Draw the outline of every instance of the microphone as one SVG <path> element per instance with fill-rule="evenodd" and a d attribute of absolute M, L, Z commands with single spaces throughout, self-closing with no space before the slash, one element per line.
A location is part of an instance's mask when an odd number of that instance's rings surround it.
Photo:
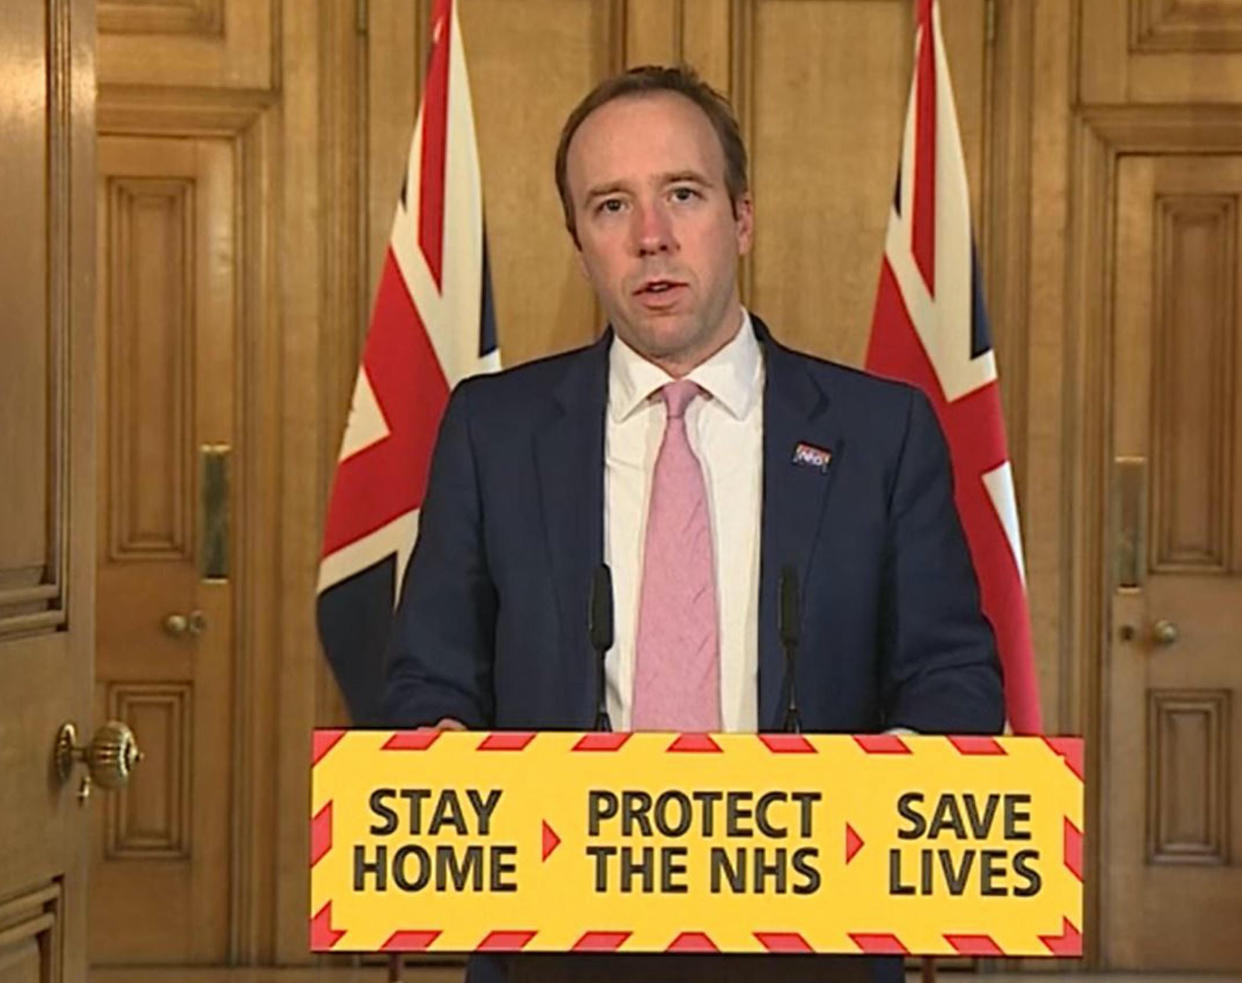
<path fill-rule="evenodd" d="M 786 564 L 782 569 L 780 581 L 779 616 L 779 633 L 785 653 L 786 671 L 784 690 L 786 709 L 782 728 L 785 732 L 800 733 L 802 729 L 796 694 L 796 657 L 800 634 L 800 607 L 797 574 L 794 565 Z"/>
<path fill-rule="evenodd" d="M 588 630 L 591 644 L 596 654 L 598 667 L 596 711 L 594 728 L 598 731 L 611 731 L 612 727 L 606 701 L 606 654 L 614 643 L 614 621 L 612 581 L 610 569 L 606 564 L 601 564 L 593 571 L 588 618 Z"/>

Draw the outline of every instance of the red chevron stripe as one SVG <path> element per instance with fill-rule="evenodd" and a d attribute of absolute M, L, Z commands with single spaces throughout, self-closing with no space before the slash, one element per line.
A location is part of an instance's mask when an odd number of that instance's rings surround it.
<path fill-rule="evenodd" d="M 380 951 L 425 951 L 442 934 L 440 930 L 401 930 L 393 933 L 380 948 Z"/>
<path fill-rule="evenodd" d="M 395 732 L 382 746 L 381 750 L 418 751 L 428 750 L 439 738 L 442 732 L 427 728 L 420 730 Z"/>
<path fill-rule="evenodd" d="M 1081 931 L 1067 918 L 1063 918 L 1062 933 L 1058 936 L 1038 936 L 1052 955 L 1066 957 L 1074 957 L 1081 956 L 1083 951 Z"/>
<path fill-rule="evenodd" d="M 909 951 L 896 935 L 880 933 L 871 934 L 867 933 L 849 933 L 849 937 L 858 947 L 861 952 L 872 954 L 908 955 Z"/>
<path fill-rule="evenodd" d="M 876 734 L 874 735 L 854 735 L 853 739 L 863 751 L 869 754 L 911 754 L 909 746 L 897 734 Z"/>
<path fill-rule="evenodd" d="M 1045 743 L 1057 754 L 1062 757 L 1066 765 L 1077 778 L 1081 781 L 1085 780 L 1084 753 L 1084 743 L 1082 738 L 1070 737 L 1044 737 Z"/>
<path fill-rule="evenodd" d="M 951 736 L 946 739 L 963 755 L 1007 755 L 1006 751 L 1002 745 L 992 737 L 984 736 Z"/>
<path fill-rule="evenodd" d="M 603 752 L 610 752 L 619 750 L 629 739 L 631 734 L 627 732 L 596 732 L 583 735 L 573 747 L 572 751 Z"/>
<path fill-rule="evenodd" d="M 769 952 L 786 953 L 810 953 L 815 951 L 800 933 L 788 932 L 754 932 L 754 936 Z"/>
<path fill-rule="evenodd" d="M 719 952 L 718 948 L 707 933 L 697 932 L 682 932 L 670 943 L 666 950 L 670 952 Z"/>
<path fill-rule="evenodd" d="M 310 920 L 309 933 L 311 951 L 325 951 L 333 949 L 337 942 L 346 934 L 344 930 L 336 930 L 331 927 L 331 914 L 332 902 L 328 901 Z"/>
<path fill-rule="evenodd" d="M 331 848 L 333 840 L 333 804 L 330 799 L 314 816 L 311 823 L 310 846 L 310 866 L 314 867 Z"/>
<path fill-rule="evenodd" d="M 583 934 L 572 947 L 572 951 L 590 951 L 609 952 L 617 950 L 633 933 L 628 931 L 588 931 Z"/>
<path fill-rule="evenodd" d="M 520 751 L 526 748 L 535 738 L 535 734 L 526 732 L 498 732 L 487 735 L 478 745 L 477 751 Z"/>
<path fill-rule="evenodd" d="M 312 766 L 318 764 L 329 751 L 344 737 L 346 732 L 340 729 L 315 729 L 312 736 Z"/>
<path fill-rule="evenodd" d="M 1083 833 L 1068 817 L 1064 817 L 1063 824 L 1063 853 L 1065 865 L 1079 881 L 1083 881 Z"/>
<path fill-rule="evenodd" d="M 799 734 L 775 734 L 758 734 L 759 739 L 772 753 L 817 753 L 816 748 L 803 736 Z"/>
<path fill-rule="evenodd" d="M 1006 954 L 989 935 L 976 935 L 965 934 L 961 935 L 944 935 L 946 940 L 955 950 L 959 955 L 979 957 L 1002 956 Z"/>
<path fill-rule="evenodd" d="M 509 930 L 505 931 L 494 931 L 485 936 L 476 947 L 476 951 L 518 951 L 524 948 L 536 935 L 538 931 L 528 930 Z"/>
<path fill-rule="evenodd" d="M 666 752 L 702 753 L 718 753 L 722 750 L 709 734 L 681 734 L 666 748 Z"/>

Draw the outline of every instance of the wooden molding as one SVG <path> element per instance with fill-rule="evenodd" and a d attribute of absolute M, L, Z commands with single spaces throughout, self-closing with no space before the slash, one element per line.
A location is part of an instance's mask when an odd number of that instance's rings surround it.
<path fill-rule="evenodd" d="M 755 117 L 755 51 L 754 38 L 757 0 L 730 0 L 729 21 L 729 82 L 726 94 L 731 102 L 742 133 L 743 143 L 749 154 L 749 179 L 752 189 L 755 184 L 755 152 L 754 147 Z M 748 256 L 742 259 L 740 273 L 742 303 L 750 307 L 755 295 L 754 261 Z"/>
<path fill-rule="evenodd" d="M 1128 0 L 1129 52 L 1137 54 L 1150 53 L 1155 54 L 1209 52 L 1235 53 L 1242 52 L 1242 5 L 1184 3 L 1180 0 Z"/>
<path fill-rule="evenodd" d="M 224 0 L 166 0 L 156 3 L 128 0 L 101 0 L 97 9 L 97 23 L 100 33 L 119 34 L 177 34 L 218 37 L 224 34 Z"/>
<path fill-rule="evenodd" d="M 8 978 L 53 981 L 62 980 L 63 920 L 62 916 L 63 892 L 61 883 L 58 878 L 0 902 L 0 965 Z"/>

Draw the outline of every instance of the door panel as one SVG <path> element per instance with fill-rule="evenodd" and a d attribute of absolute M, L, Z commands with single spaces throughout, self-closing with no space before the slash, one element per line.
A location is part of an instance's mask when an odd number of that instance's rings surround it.
<path fill-rule="evenodd" d="M 1242 774 L 1234 716 L 1242 688 L 1237 616 L 1242 607 L 1242 430 L 1241 314 L 1239 306 L 1242 156 L 1122 157 L 1118 184 L 1114 425 L 1115 481 L 1119 520 L 1108 693 L 1110 843 L 1102 870 L 1107 880 L 1106 920 L 1117 968 L 1224 970 L 1242 967 L 1242 870 L 1236 861 L 1242 835 Z"/>
<path fill-rule="evenodd" d="M 14 0 L 0 19 L 0 131 L 5 137 L 0 160 L 0 210 L 7 232 L 0 240 L 0 295 L 5 303 L 0 363 L 0 460 L 4 468 L 0 514 L 0 818 L 0 980 L 47 983 L 83 978 L 86 819 L 98 796 L 80 802 L 76 794 L 84 775 L 80 766 L 63 782 L 53 766 L 53 749 L 60 724 L 71 720 L 89 734 L 93 628 L 93 268 L 91 184 L 94 162 L 94 26 L 90 4 L 74 0 Z"/>
<path fill-rule="evenodd" d="M 130 785 L 96 816 L 92 856 L 91 958 L 94 964 L 225 961 L 228 957 L 234 672 L 229 535 L 229 467 L 234 439 L 234 345 L 237 301 L 236 168 L 230 139 L 103 135 L 99 139 L 98 201 L 100 365 L 98 400 L 100 463 L 96 711 L 124 721 L 142 737 L 149 757 Z"/>

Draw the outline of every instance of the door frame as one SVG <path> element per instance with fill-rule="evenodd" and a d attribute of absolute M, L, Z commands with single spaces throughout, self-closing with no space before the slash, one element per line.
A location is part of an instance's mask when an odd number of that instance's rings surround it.
<path fill-rule="evenodd" d="M 1089 924 L 1098 927 L 1109 897 L 1100 869 L 1109 835 L 1103 804 L 1109 801 L 1109 775 L 1103 766 L 1107 759 L 1109 694 L 1105 666 L 1111 640 L 1111 533 L 1114 521 L 1111 419 L 1114 388 L 1112 375 L 1115 220 L 1118 162 L 1121 154 L 1163 154 L 1242 153 L 1242 106 L 1135 106 L 1081 107 L 1073 123 L 1071 208 L 1067 247 L 1067 287 L 1064 401 L 1066 417 L 1080 425 L 1067 427 L 1066 533 L 1072 543 L 1067 625 L 1070 664 L 1064 705 L 1069 712 L 1063 723 L 1084 733 L 1087 744 L 1087 821 L 1092 832 L 1088 839 L 1086 917 Z M 1109 966 L 1109 940 L 1094 931 L 1088 938 L 1089 965 Z"/>

